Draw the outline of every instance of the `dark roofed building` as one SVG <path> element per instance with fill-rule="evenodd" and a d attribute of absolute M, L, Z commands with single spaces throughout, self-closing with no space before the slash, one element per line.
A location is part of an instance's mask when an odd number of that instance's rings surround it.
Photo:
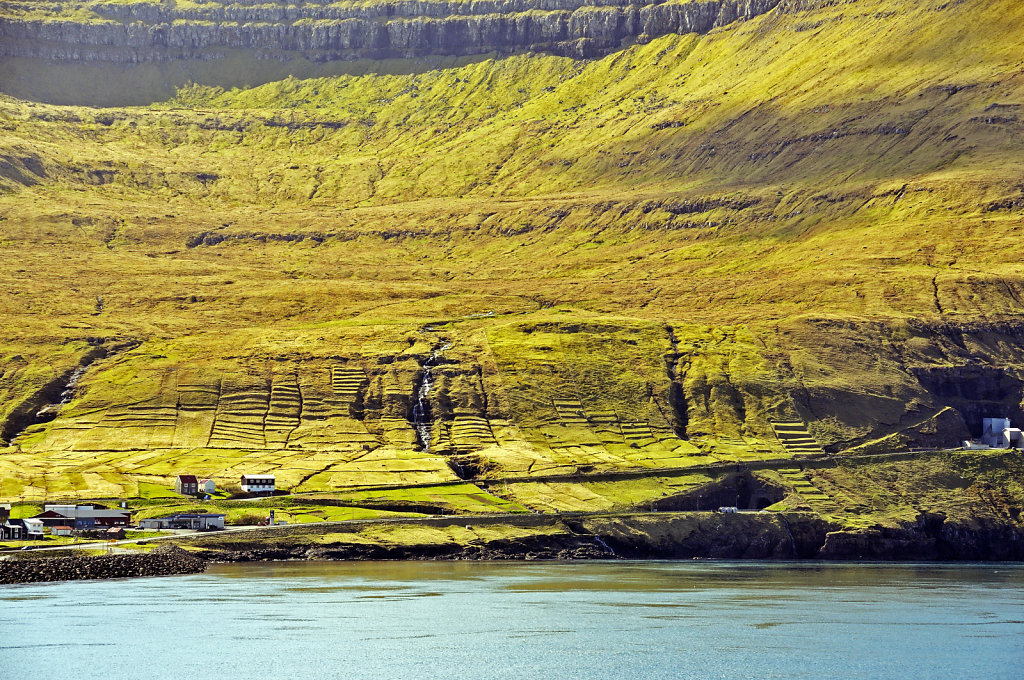
<path fill-rule="evenodd" d="M 21 540 L 24 536 L 24 527 L 15 520 L 8 520 L 0 525 L 0 539 L 7 540 Z"/>
<path fill-rule="evenodd" d="M 250 493 L 257 495 L 273 495 L 275 490 L 276 480 L 275 476 L 271 474 L 247 474 L 241 476 L 240 486 L 243 492 Z"/>
<path fill-rule="evenodd" d="M 139 522 L 140 528 L 145 529 L 190 529 L 202 531 L 216 529 L 223 529 L 226 515 L 218 513 L 210 513 L 198 514 L 188 513 L 165 517 L 144 519 Z"/>
<path fill-rule="evenodd" d="M 32 518 L 40 521 L 44 526 L 51 527 L 66 525 L 72 526 L 76 529 L 91 529 L 95 527 L 128 526 L 131 520 L 131 513 L 127 510 L 98 509 L 91 505 L 75 506 L 68 506 L 48 505 L 46 510 Z"/>
<path fill-rule="evenodd" d="M 175 482 L 175 491 L 180 494 L 187 495 L 196 495 L 199 491 L 199 479 L 194 475 L 184 474 L 186 475 L 177 475 Z"/>
<path fill-rule="evenodd" d="M 32 518 L 24 519 L 12 519 L 7 522 L 7 526 L 20 527 L 21 539 L 42 539 L 44 535 L 43 529 L 43 525 L 39 520 Z"/>

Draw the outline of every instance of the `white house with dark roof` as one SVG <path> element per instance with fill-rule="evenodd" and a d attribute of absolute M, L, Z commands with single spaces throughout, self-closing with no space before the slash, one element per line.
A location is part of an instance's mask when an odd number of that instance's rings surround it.
<path fill-rule="evenodd" d="M 44 530 L 43 523 L 39 520 L 31 518 L 24 519 L 12 519 L 7 522 L 5 526 L 10 528 L 4 532 L 6 533 L 10 532 L 12 539 L 15 534 L 20 534 L 19 539 L 43 539 L 44 535 Z"/>
<path fill-rule="evenodd" d="M 242 475 L 240 484 L 242 492 L 249 493 L 270 495 L 274 493 L 276 485 L 276 479 L 274 475 L 270 474 L 252 474 L 250 475 Z"/>

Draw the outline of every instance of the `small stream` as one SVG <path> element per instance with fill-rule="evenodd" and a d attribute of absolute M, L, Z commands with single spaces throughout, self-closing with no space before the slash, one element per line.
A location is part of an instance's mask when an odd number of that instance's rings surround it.
<path fill-rule="evenodd" d="M 79 382 L 95 359 L 91 359 L 82 365 L 74 369 L 63 381 L 63 386 L 58 396 L 48 403 L 44 403 L 33 411 L 20 423 L 20 427 L 9 438 L 9 445 L 14 445 L 19 437 L 31 426 L 49 422 L 53 420 L 58 416 L 61 409 L 73 399 L 76 387 Z"/>
<path fill-rule="evenodd" d="M 75 388 L 88 369 L 88 363 L 75 369 L 69 376 L 64 388 L 60 394 L 56 402 L 44 405 L 35 413 L 34 420 L 35 423 L 46 422 L 55 418 L 63 406 L 69 403 L 72 399 L 74 394 Z"/>

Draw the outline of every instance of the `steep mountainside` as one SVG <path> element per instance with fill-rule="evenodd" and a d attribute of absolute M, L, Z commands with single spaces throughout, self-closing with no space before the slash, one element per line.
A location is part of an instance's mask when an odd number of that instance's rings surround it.
<path fill-rule="evenodd" d="M 244 90 L 192 85 L 147 108 L 57 106 L 9 98 L 0 99 L 0 223 L 7 259 L 0 271 L 0 394 L 2 498 L 143 494 L 185 469 L 229 484 L 242 472 L 274 471 L 284 488 L 321 494 L 356 485 L 421 484 L 416 504 L 454 503 L 432 485 L 467 481 L 491 487 L 465 494 L 463 507 L 587 510 L 645 506 L 737 486 L 708 465 L 836 453 L 870 454 L 955 445 L 995 414 L 1024 422 L 1024 273 L 1018 255 L 1024 221 L 1024 51 L 1024 6 L 1008 0 L 786 0 L 558 7 L 527 3 L 256 5 L 104 3 L 4 9 L 15 80 L 51 69 L 90 69 L 97 79 L 69 84 L 68 92 L 107 91 L 130 71 L 146 79 L 206 50 L 243 49 L 254 39 L 284 74 L 301 60 L 362 57 L 362 75 L 280 80 Z M 764 499 L 850 519 L 874 512 L 869 474 L 851 492 L 833 493 L 795 467 L 771 479 Z M 319 24 L 366 20 L 400 38 L 361 53 Z M 486 22 L 516 14 L 538 22 L 560 12 L 565 30 L 496 31 L 505 43 L 488 42 Z M 53 63 L 76 38 L 35 41 L 49 26 L 60 36 L 139 36 L 82 39 L 100 62 Z M 453 62 L 375 63 L 374 57 L 426 54 L 445 60 L 482 51 L 551 51 Z M 1021 488 L 1002 480 L 977 494 L 1002 508 L 1017 508 Z M 477 27 L 483 37 L 446 42 L 451 21 Z M 657 479 L 577 478 L 672 469 Z M 943 471 L 935 483 L 954 497 L 966 488 Z M 275 50 L 301 52 L 312 35 L 325 52 L 281 57 Z M 266 63 L 224 57 L 244 75 Z M 682 13 L 660 29 L 647 21 L 659 13 Z M 200 41 L 182 53 L 173 35 Z M 922 508 L 904 505 L 901 522 Z M 896 495 L 894 477 L 878 487 Z M 921 493 L 933 509 L 946 501 Z"/>

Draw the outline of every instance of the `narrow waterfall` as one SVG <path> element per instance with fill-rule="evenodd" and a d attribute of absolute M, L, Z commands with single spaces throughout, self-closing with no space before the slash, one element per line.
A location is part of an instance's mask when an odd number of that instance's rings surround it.
<path fill-rule="evenodd" d="M 430 454 L 432 432 L 433 416 L 429 396 L 434 384 L 433 368 L 440 363 L 442 353 L 451 347 L 451 344 L 446 344 L 434 350 L 430 356 L 422 364 L 423 373 L 420 381 L 415 390 L 415 399 L 412 410 L 412 423 L 424 451 Z"/>
<path fill-rule="evenodd" d="M 432 417 L 429 396 L 433 383 L 433 377 L 432 370 L 439 353 L 435 351 L 423 364 L 423 374 L 420 382 L 416 390 L 416 397 L 412 412 L 412 421 L 419 440 L 425 452 L 430 453 L 431 441 Z"/>

